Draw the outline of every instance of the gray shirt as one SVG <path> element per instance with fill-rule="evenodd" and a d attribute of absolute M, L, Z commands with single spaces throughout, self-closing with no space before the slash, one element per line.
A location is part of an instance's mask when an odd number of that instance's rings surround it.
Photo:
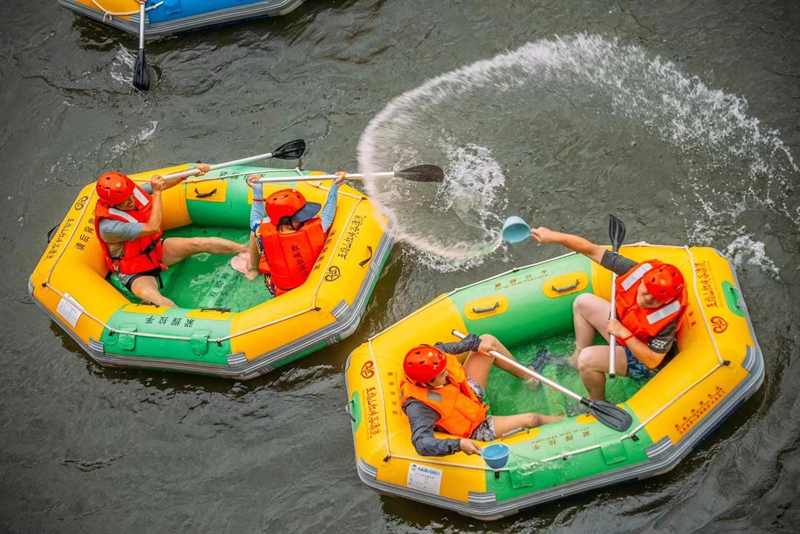
<path fill-rule="evenodd" d="M 124 250 L 124 243 L 137 239 L 142 232 L 144 227 L 144 223 L 136 222 L 128 222 L 109 219 L 104 218 L 99 221 L 98 226 L 100 237 L 107 244 L 112 257 L 117 258 L 121 256 Z M 148 183 L 139 186 L 148 194 L 152 194 L 152 186 Z"/>
<path fill-rule="evenodd" d="M 460 452 L 460 439 L 447 438 L 443 439 L 436 438 L 434 432 L 436 423 L 440 418 L 439 413 L 422 402 L 409 397 L 403 404 L 402 408 L 408 417 L 412 432 L 411 440 L 417 453 L 421 456 L 444 456 Z M 460 354 L 469 350 L 476 350 L 481 341 L 471 333 L 464 341 L 455 343 L 438 343 L 434 346 L 448 354 Z"/>
<path fill-rule="evenodd" d="M 677 330 L 679 318 L 671 322 L 660 331 L 658 335 L 649 339 L 647 343 L 649 348 L 655 353 L 664 354 L 668 352 L 672 348 Z M 625 275 L 639 263 L 628 258 L 615 254 L 610 251 L 606 250 L 601 260 L 601 266 L 615 273 L 619 276 Z"/>

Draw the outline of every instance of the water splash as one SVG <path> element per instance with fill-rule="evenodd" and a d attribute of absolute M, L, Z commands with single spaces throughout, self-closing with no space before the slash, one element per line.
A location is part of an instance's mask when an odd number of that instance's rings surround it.
<path fill-rule="evenodd" d="M 597 36 L 579 35 L 561 39 L 536 41 L 510 52 L 446 73 L 394 99 L 370 122 L 358 145 L 360 169 L 367 175 L 366 191 L 393 220 L 392 233 L 423 252 L 446 259 L 473 259 L 497 249 L 500 222 L 510 213 L 530 220 L 573 229 L 575 217 L 601 217 L 610 210 L 647 209 L 644 216 L 655 219 L 667 235 L 679 236 L 683 230 L 692 244 L 716 244 L 734 239 L 735 249 L 758 246 L 758 241 L 740 239 L 743 214 L 756 210 L 778 214 L 800 229 L 800 213 L 791 204 L 790 180 L 797 177 L 798 167 L 776 131 L 764 130 L 757 119 L 748 116 L 746 99 L 706 87 L 697 77 L 688 76 L 670 62 L 648 56 L 644 49 Z M 373 179 L 372 173 L 424 163 L 444 164 L 446 181 L 437 185 Z M 769 270 L 769 257 L 760 264 Z M 685 229 L 673 227 L 685 220 Z"/>

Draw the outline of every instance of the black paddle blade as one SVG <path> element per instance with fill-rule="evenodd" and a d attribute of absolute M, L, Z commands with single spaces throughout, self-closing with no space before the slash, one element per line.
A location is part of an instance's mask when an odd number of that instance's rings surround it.
<path fill-rule="evenodd" d="M 147 65 L 145 53 L 144 49 L 139 49 L 134 68 L 133 82 L 133 86 L 140 91 L 145 91 L 149 90 L 150 84 L 150 75 L 149 68 Z"/>
<path fill-rule="evenodd" d="M 611 214 L 609 214 L 609 234 L 612 244 L 613 252 L 618 252 L 619 248 L 623 242 L 626 234 L 626 228 L 623 221 Z"/>
<path fill-rule="evenodd" d="M 300 159 L 303 155 L 306 148 L 305 140 L 299 139 L 288 142 L 276 149 L 272 153 L 272 157 L 277 159 L 290 160 Z"/>
<path fill-rule="evenodd" d="M 442 182 L 444 179 L 444 172 L 440 167 L 433 165 L 421 165 L 394 172 L 395 177 L 401 178 L 412 181 L 421 182 Z"/>
<path fill-rule="evenodd" d="M 596 417 L 603 424 L 619 432 L 623 432 L 629 429 L 632 424 L 632 416 L 624 410 L 613 404 L 603 401 L 591 401 L 582 397 L 581 403 L 587 406 L 590 414 Z"/>

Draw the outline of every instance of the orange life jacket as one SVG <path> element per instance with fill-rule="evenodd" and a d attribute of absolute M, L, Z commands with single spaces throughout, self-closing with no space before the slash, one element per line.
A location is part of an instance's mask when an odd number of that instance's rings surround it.
<path fill-rule="evenodd" d="M 133 195 L 135 203 L 135 209 L 128 211 L 123 211 L 109 206 L 101 200 L 97 202 L 94 216 L 95 234 L 98 238 L 109 270 L 129 275 L 144 272 L 158 268 L 166 269 L 168 267 L 162 264 L 163 254 L 161 242 L 162 230 L 155 234 L 124 242 L 124 250 L 120 258 L 113 258 L 109 251 L 108 244 L 103 241 L 99 229 L 101 219 L 109 219 L 131 223 L 146 223 L 150 216 L 152 205 L 152 196 L 135 184 Z"/>
<path fill-rule="evenodd" d="M 404 379 L 400 387 L 402 400 L 401 406 L 409 397 L 422 402 L 436 411 L 440 416 L 435 425 L 441 428 L 451 435 L 465 438 L 470 436 L 473 432 L 486 418 L 488 407 L 480 401 L 468 383 L 463 367 L 455 357 L 448 354 L 446 368 L 448 372 L 447 383 L 440 388 L 433 388 L 423 387 Z"/>
<path fill-rule="evenodd" d="M 326 234 L 322 229 L 321 218 L 313 218 L 305 223 L 297 232 L 286 234 L 279 233 L 276 226 L 270 222 L 261 222 L 259 230 L 263 251 L 259 264 L 260 272 L 271 275 L 271 281 L 277 290 L 276 295 L 281 294 L 301 286 L 307 279 L 325 243 Z"/>
<path fill-rule="evenodd" d="M 688 302 L 686 289 L 684 288 L 679 298 L 658 308 L 641 308 L 637 303 L 636 298 L 639 286 L 644 275 L 649 271 L 665 264 L 658 260 L 649 260 L 639 264 L 625 274 L 616 279 L 616 311 L 618 319 L 636 338 L 645 343 L 649 342 L 650 338 L 655 337 L 668 325 L 677 318 L 679 328 Z M 617 338 L 618 343 L 625 346 L 624 342 Z"/>

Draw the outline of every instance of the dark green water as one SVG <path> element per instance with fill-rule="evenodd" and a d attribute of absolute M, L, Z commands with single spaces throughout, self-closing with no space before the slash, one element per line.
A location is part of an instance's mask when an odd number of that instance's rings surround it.
<path fill-rule="evenodd" d="M 797 171 L 750 179 L 741 163 L 727 167 L 710 160 L 699 145 L 683 151 L 644 134 L 644 123 L 592 119 L 587 94 L 562 107 L 556 91 L 543 105 L 492 109 L 497 117 L 509 116 L 509 128 L 497 131 L 516 158 L 500 161 L 504 168 L 536 166 L 540 181 L 508 191 L 527 219 L 606 242 L 606 213 L 616 211 L 628 222 L 628 241 L 715 246 L 736 260 L 738 274 L 765 359 L 767 377 L 762 389 L 671 472 L 654 479 L 562 500 L 498 522 L 484 523 L 406 501 L 379 496 L 361 483 L 356 474 L 342 370 L 349 351 L 437 295 L 510 268 L 563 253 L 557 247 L 526 244 L 498 251 L 470 270 L 446 271 L 402 244 L 395 246 L 360 329 L 348 340 L 255 381 L 239 383 L 183 375 L 104 369 L 92 362 L 27 296 L 27 279 L 45 247 L 45 233 L 62 218 L 81 186 L 108 169 L 136 172 L 189 161 L 219 162 L 267 151 L 288 140 L 302 137 L 310 144 L 305 169 L 357 170 L 356 148 L 363 130 L 391 99 L 435 76 L 533 41 L 588 32 L 637 46 L 725 94 L 747 98 L 747 116 L 758 119 L 763 132 L 774 131 L 795 158 L 800 144 L 800 6 L 792 1 L 540 2 L 481 0 L 311 0 L 288 17 L 244 23 L 147 43 L 148 59 L 161 75 L 149 94 L 135 93 L 126 81 L 132 72 L 119 47 L 134 50 L 137 39 L 73 16 L 52 0 L 6 0 L 0 22 L 0 153 L 2 157 L 2 309 L 0 393 L 0 532 L 214 532 L 795 532 L 800 521 L 800 354 L 798 340 L 800 306 Z M 533 138 L 521 120 L 531 109 L 542 134 Z M 710 161 L 704 181 L 690 171 L 698 162 Z M 724 152 L 729 140 L 720 129 L 717 150 Z"/>

